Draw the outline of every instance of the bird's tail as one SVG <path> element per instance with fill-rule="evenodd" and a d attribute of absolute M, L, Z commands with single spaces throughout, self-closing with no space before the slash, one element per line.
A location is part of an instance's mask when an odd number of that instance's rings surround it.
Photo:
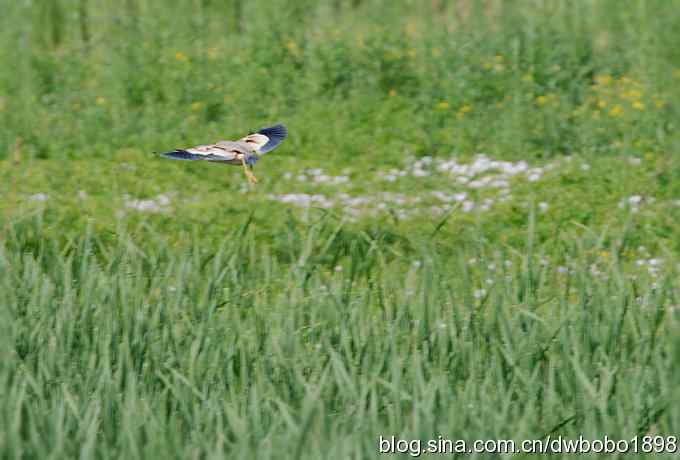
<path fill-rule="evenodd" d="M 260 153 L 265 153 L 272 150 L 286 138 L 288 134 L 286 127 L 282 124 L 277 124 L 268 128 L 264 128 L 258 131 L 258 134 L 262 134 L 268 138 L 268 142 L 262 147 L 259 150 Z"/>

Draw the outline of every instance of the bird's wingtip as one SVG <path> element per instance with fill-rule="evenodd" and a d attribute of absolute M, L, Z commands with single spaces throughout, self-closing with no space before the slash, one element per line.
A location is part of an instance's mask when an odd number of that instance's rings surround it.
<path fill-rule="evenodd" d="M 200 159 L 200 155 L 193 154 L 185 150 L 178 150 L 180 149 L 169 152 L 165 152 L 160 154 L 160 156 L 165 158 L 177 160 L 191 160 Z"/>
<path fill-rule="evenodd" d="M 273 149 L 287 137 L 288 131 L 286 127 L 282 123 L 278 123 L 270 127 L 264 128 L 258 131 L 258 134 L 266 135 L 269 140 L 260 150 L 261 153 L 265 153 Z"/>

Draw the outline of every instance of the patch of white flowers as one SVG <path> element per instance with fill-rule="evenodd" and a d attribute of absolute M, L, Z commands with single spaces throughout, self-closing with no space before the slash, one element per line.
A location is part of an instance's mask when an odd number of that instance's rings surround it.
<path fill-rule="evenodd" d="M 320 194 L 292 193 L 290 194 L 285 194 L 276 196 L 270 195 L 270 199 L 274 199 L 277 201 L 288 204 L 292 204 L 297 206 L 304 207 L 317 206 L 325 209 L 332 208 L 335 203 L 324 195 Z"/>
<path fill-rule="evenodd" d="M 168 212 L 168 207 L 171 201 L 171 196 L 168 194 L 160 194 L 151 199 L 135 199 L 126 194 L 123 197 L 123 204 L 126 209 L 128 209 L 140 212 L 154 213 Z"/>
<path fill-rule="evenodd" d="M 295 176 L 295 178 L 298 182 L 310 182 L 315 184 L 338 185 L 348 183 L 349 179 L 348 175 L 344 175 L 334 176 L 326 174 L 322 169 L 318 168 L 304 170 Z M 285 180 L 293 180 L 293 173 L 288 172 L 283 175 Z"/>
<path fill-rule="evenodd" d="M 351 196 L 346 193 L 338 193 L 332 196 L 316 193 L 295 193 L 268 195 L 268 199 L 304 208 L 319 207 L 326 209 L 340 206 L 344 213 L 351 217 L 388 213 L 401 219 L 412 215 L 425 213 L 435 216 L 440 216 L 455 210 L 465 213 L 474 211 L 487 212 L 497 203 L 503 203 L 511 199 L 511 183 L 514 178 L 521 177 L 530 182 L 535 182 L 541 179 L 545 172 L 554 168 L 556 164 L 549 164 L 542 167 L 530 167 L 526 161 L 515 162 L 494 160 L 483 154 L 477 154 L 470 162 L 462 162 L 455 158 L 447 159 L 435 159 L 429 156 L 407 160 L 408 167 L 403 169 L 394 168 L 377 172 L 377 180 L 393 183 L 404 177 L 422 178 L 438 175 L 452 179 L 454 187 L 460 190 L 436 190 L 420 196 L 409 194 L 385 192 L 359 196 Z M 349 170 L 343 170 L 342 175 L 335 176 L 327 174 L 320 168 L 302 170 L 298 173 L 288 172 L 283 175 L 285 181 L 302 182 L 308 185 L 322 185 L 335 186 L 349 183 Z M 541 202 L 538 209 L 546 213 L 549 204 Z M 476 198 L 478 191 L 490 195 L 484 198 Z"/>
<path fill-rule="evenodd" d="M 480 299 L 486 295 L 486 290 L 482 288 L 478 289 L 476 289 L 473 293 L 473 297 L 476 299 Z"/>
<path fill-rule="evenodd" d="M 42 202 L 46 201 L 50 198 L 47 194 L 43 193 L 37 193 L 28 197 L 29 201 Z"/>
<path fill-rule="evenodd" d="M 651 203 L 655 200 L 653 197 L 649 198 L 645 198 L 640 195 L 633 195 L 628 197 L 621 200 L 618 204 L 618 209 L 624 209 L 628 208 L 633 213 L 639 212 L 640 206 L 643 202 Z"/>
<path fill-rule="evenodd" d="M 652 258 L 640 258 L 635 261 L 635 265 L 640 268 L 646 270 L 648 274 L 653 278 L 657 278 L 661 273 L 663 266 L 663 260 L 659 258 L 650 257 Z"/>

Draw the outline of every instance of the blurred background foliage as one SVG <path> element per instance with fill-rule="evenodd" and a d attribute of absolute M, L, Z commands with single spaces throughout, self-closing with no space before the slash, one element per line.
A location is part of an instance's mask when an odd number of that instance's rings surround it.
<path fill-rule="evenodd" d="M 677 139 L 668 136 L 677 124 L 677 110 L 670 102 L 676 98 L 680 73 L 677 31 L 680 27 L 677 1 L 594 1 L 572 2 L 440 1 L 331 0 L 327 1 L 237 0 L 167 1 L 48 0 L 37 2 L 20 0 L 3 4 L 2 58 L 0 152 L 4 155 L 18 136 L 25 140 L 26 151 L 38 158 L 107 157 L 123 147 L 148 151 L 240 132 L 280 118 L 291 125 L 294 155 L 309 158 L 322 151 L 325 159 L 347 164 L 371 151 L 371 162 L 397 156 L 406 150 L 420 155 L 447 154 L 453 149 L 525 158 L 540 158 L 577 151 L 603 154 L 624 147 L 640 152 L 676 147 Z"/>
<path fill-rule="evenodd" d="M 255 225 L 269 239 L 289 218 L 290 207 L 267 204 L 270 193 L 315 192 L 307 183 L 288 184 L 281 176 L 310 166 L 334 173 L 349 170 L 349 184 L 340 189 L 357 194 L 391 187 L 372 178 L 388 168 L 404 168 L 419 158 L 469 158 L 480 151 L 498 159 L 544 164 L 562 158 L 576 158 L 594 165 L 591 177 L 566 171 L 551 181 L 518 189 L 519 203 L 498 208 L 486 220 L 458 213 L 441 232 L 456 242 L 475 239 L 479 231 L 521 243 L 529 204 L 554 198 L 552 221 L 539 223 L 539 235 L 549 235 L 564 222 L 604 225 L 619 201 L 634 193 L 670 200 L 680 196 L 677 129 L 680 74 L 680 2 L 663 0 L 620 2 L 613 0 L 567 2 L 533 1 L 353 0 L 214 0 L 176 1 L 132 0 L 19 0 L 2 2 L 0 93 L 0 179 L 4 184 L 3 219 L 30 215 L 36 206 L 24 206 L 27 197 L 41 192 L 51 197 L 44 215 L 55 238 L 93 225 L 97 232 L 114 232 L 124 195 L 147 198 L 174 192 L 184 202 L 169 215 L 130 215 L 130 221 L 179 233 L 197 225 L 217 238 L 256 208 Z M 258 165 L 261 186 L 244 194 L 242 178 L 236 170 L 156 161 L 152 153 L 239 135 L 276 121 L 284 121 L 292 134 L 284 145 Z M 640 224 L 640 231 L 662 237 L 671 245 L 676 213 L 654 212 L 652 228 Z M 364 226 L 415 235 L 422 230 L 423 222 L 397 222 L 389 216 L 362 221 Z M 433 180 L 421 183 L 405 180 L 391 188 L 401 193 L 427 192 L 443 185 Z M 644 159 L 641 173 L 620 167 L 622 158 Z M 90 202 L 75 197 L 88 194 Z"/>

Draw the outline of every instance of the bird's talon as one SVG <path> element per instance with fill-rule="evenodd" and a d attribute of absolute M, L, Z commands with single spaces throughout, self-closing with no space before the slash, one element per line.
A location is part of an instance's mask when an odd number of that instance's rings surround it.
<path fill-rule="evenodd" d="M 254 185 L 258 182 L 257 178 L 253 175 L 251 171 L 247 169 L 245 169 L 245 173 L 247 178 L 249 182 L 250 183 Z"/>

